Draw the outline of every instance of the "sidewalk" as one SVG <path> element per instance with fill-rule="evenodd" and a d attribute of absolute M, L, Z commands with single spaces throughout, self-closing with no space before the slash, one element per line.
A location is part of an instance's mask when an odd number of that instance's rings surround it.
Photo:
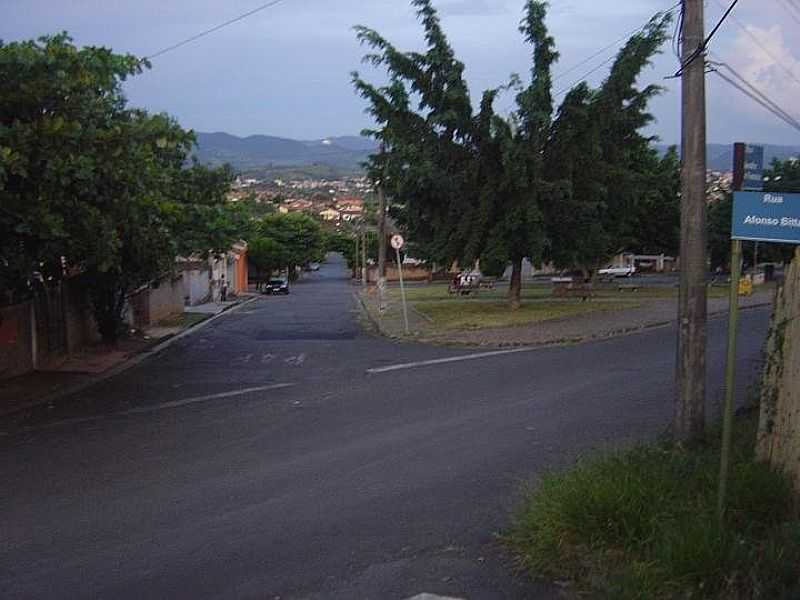
<path fill-rule="evenodd" d="M 137 363 L 136 359 L 180 335 L 234 307 L 252 299 L 250 294 L 229 302 L 208 304 L 186 308 L 181 317 L 156 324 L 121 340 L 112 348 L 102 344 L 86 348 L 44 366 L 35 372 L 0 382 L 0 418 L 24 412 L 32 407 L 50 403 L 63 396 L 75 393 L 124 370 Z"/>
<path fill-rule="evenodd" d="M 374 328 L 384 336 L 433 344 L 496 347 L 530 346 L 580 342 L 639 332 L 645 329 L 675 322 L 677 317 L 677 298 L 637 299 L 639 306 L 622 310 L 592 313 L 511 327 L 488 328 L 472 330 L 455 330 L 438 333 L 427 332 L 426 317 L 413 309 L 413 303 L 409 303 L 409 320 L 411 335 L 405 335 L 401 308 L 398 302 L 391 303 L 384 315 L 379 315 L 376 298 L 371 294 L 360 294 L 362 306 Z M 772 305 L 774 290 L 758 290 L 750 297 L 740 297 L 739 304 L 742 309 Z M 708 298 L 708 317 L 728 313 L 728 298 Z"/>

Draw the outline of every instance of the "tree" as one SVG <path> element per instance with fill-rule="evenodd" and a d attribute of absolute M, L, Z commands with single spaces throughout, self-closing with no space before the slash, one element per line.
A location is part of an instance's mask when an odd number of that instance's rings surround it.
<path fill-rule="evenodd" d="M 261 277 L 265 275 L 267 279 L 272 275 L 273 271 L 278 270 L 286 265 L 288 261 L 285 251 L 281 244 L 272 238 L 260 236 L 253 239 L 248 243 L 248 259 L 251 265 L 255 267 Z"/>
<path fill-rule="evenodd" d="M 271 239 L 280 246 L 283 262 L 282 266 L 288 269 L 289 279 L 296 280 L 296 267 L 304 265 L 312 261 L 321 260 L 323 256 L 322 235 L 319 223 L 310 216 L 300 213 L 269 215 L 260 222 L 260 236 Z"/>
<path fill-rule="evenodd" d="M 222 217 L 225 192 L 231 176 L 229 169 L 184 168 L 195 138 L 167 115 L 154 115 L 127 107 L 121 88 L 122 81 L 149 66 L 147 62 L 128 55 L 118 55 L 105 48 L 75 48 L 66 33 L 33 41 L 0 45 L 0 76 L 5 84 L 0 90 L 0 187 L 2 214 L 0 221 L 0 284 L 17 298 L 28 290 L 34 270 L 57 279 L 69 271 L 82 273 L 100 333 L 105 340 L 113 343 L 119 334 L 125 302 L 130 293 L 173 268 L 175 254 L 221 250 L 234 234 Z"/>
<path fill-rule="evenodd" d="M 712 269 L 729 267 L 731 252 L 732 207 L 733 207 L 732 194 L 728 193 L 717 201 L 709 204 L 707 215 L 707 237 L 708 251 Z"/>
<path fill-rule="evenodd" d="M 652 84 L 639 91 L 636 82 L 643 68 L 648 65 L 664 41 L 670 19 L 668 15 L 656 15 L 641 32 L 633 35 L 617 55 L 608 77 L 596 91 L 583 82 L 567 94 L 554 121 L 545 155 L 547 179 L 553 183 L 553 196 L 544 206 L 548 232 L 547 256 L 560 268 L 581 268 L 586 278 L 612 256 L 626 249 L 647 245 L 659 249 L 676 245 L 677 225 L 677 155 L 673 152 L 660 161 L 649 139 L 638 132 L 653 120 L 646 111 L 649 101 L 661 90 Z M 667 223 L 659 244 L 644 236 L 645 230 L 659 229 L 652 221 L 654 207 Z"/>
<path fill-rule="evenodd" d="M 504 262 L 513 264 L 509 297 L 511 309 L 519 307 L 523 258 L 536 259 L 546 250 L 554 261 L 573 264 L 578 261 L 588 270 L 606 258 L 614 247 L 628 243 L 634 217 L 630 215 L 658 162 L 646 139 L 637 132 L 652 120 L 645 110 L 649 99 L 660 90 L 653 85 L 638 91 L 634 81 L 664 40 L 668 17 L 658 17 L 640 34 L 634 35 L 618 56 L 608 80 L 596 92 L 583 85 L 568 95 L 554 124 L 552 120 L 553 105 L 551 67 L 558 56 L 545 24 L 546 2 L 527 0 L 521 31 L 534 50 L 530 85 L 522 89 L 517 77 L 509 85 L 484 92 L 479 108 L 474 114 L 461 63 L 455 57 L 440 26 L 438 16 L 428 0 L 413 0 L 425 32 L 427 52 L 400 52 L 376 32 L 364 27 L 356 28 L 359 39 L 373 50 L 364 60 L 387 70 L 389 84 L 376 88 L 353 73 L 354 86 L 366 101 L 379 128 L 366 132 L 382 142 L 383 151 L 371 159 L 369 166 L 373 179 L 380 179 L 390 196 L 403 200 L 393 214 L 426 258 L 445 263 L 469 264 L 482 255 L 495 266 Z M 498 116 L 492 105 L 502 89 L 517 88 L 517 110 L 509 121 Z"/>

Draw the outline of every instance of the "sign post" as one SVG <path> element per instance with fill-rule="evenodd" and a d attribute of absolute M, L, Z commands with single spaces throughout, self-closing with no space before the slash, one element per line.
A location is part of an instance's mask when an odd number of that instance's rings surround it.
<path fill-rule="evenodd" d="M 400 255 L 400 250 L 404 245 L 404 238 L 398 234 L 394 234 L 391 239 L 391 246 L 396 250 L 396 255 L 401 293 L 405 330 L 406 336 L 410 333 L 406 300 L 402 270 L 402 263 Z"/>
<path fill-rule="evenodd" d="M 778 192 L 740 191 L 744 188 L 762 190 L 763 148 L 735 144 L 734 156 L 734 184 L 732 226 L 731 278 L 729 294 L 730 302 L 728 336 L 727 361 L 725 375 L 725 395 L 723 413 L 723 430 L 717 512 L 720 523 L 724 515 L 731 447 L 735 396 L 735 373 L 738 318 L 738 299 L 741 275 L 742 251 L 742 241 L 800 244 L 800 194 L 786 194 Z"/>

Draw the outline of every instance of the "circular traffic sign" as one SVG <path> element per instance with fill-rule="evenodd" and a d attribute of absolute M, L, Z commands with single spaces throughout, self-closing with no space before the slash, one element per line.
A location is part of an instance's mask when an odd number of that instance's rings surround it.
<path fill-rule="evenodd" d="M 391 245 L 395 250 L 399 250 L 403 247 L 404 243 L 404 238 L 399 234 L 394 234 L 391 239 Z"/>

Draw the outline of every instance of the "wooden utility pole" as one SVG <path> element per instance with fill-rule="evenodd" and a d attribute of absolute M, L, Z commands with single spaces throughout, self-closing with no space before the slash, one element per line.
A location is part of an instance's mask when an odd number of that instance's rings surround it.
<path fill-rule="evenodd" d="M 683 0 L 682 64 L 682 138 L 680 278 L 677 366 L 677 396 L 674 409 L 673 433 L 677 441 L 694 440 L 703 433 L 705 416 L 706 340 L 707 301 L 706 296 L 706 127 L 704 24 L 704 11 L 703 0 Z"/>

